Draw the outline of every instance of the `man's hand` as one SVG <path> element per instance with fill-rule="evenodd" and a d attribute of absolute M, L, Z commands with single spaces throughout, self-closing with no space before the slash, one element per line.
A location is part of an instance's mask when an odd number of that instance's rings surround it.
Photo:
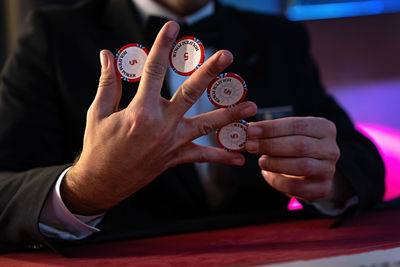
<path fill-rule="evenodd" d="M 221 149 L 196 145 L 191 141 L 234 121 L 255 115 L 257 108 L 253 102 L 242 103 L 233 108 L 217 110 L 191 118 L 185 118 L 184 114 L 199 98 L 210 81 L 225 69 L 234 59 L 229 51 L 220 51 L 216 53 L 197 70 L 177 91 L 171 100 L 161 98 L 160 93 L 167 67 L 169 52 L 180 28 L 176 22 L 168 22 L 161 30 L 148 56 L 137 93 L 126 109 L 119 111 L 118 106 L 121 95 L 121 83 L 115 72 L 113 65 L 113 55 L 108 51 L 101 51 L 102 72 L 97 94 L 88 112 L 83 149 L 80 157 L 67 174 L 61 185 L 62 198 L 71 212 L 83 215 L 97 214 L 106 211 L 148 184 L 167 169 L 178 164 L 192 162 L 217 162 L 238 165 L 245 164 L 243 155 L 228 152 Z"/>
<path fill-rule="evenodd" d="M 262 170 L 262 174 L 266 181 L 273 187 L 289 196 L 308 201 L 315 200 L 325 197 L 330 193 L 333 179 L 335 174 L 335 165 L 340 156 L 340 152 L 336 142 L 336 128 L 333 123 L 323 118 L 307 117 L 298 117 L 294 118 L 287 118 L 251 123 L 248 129 L 249 140 L 245 146 L 248 152 L 262 155 L 259 160 L 259 165 Z"/>

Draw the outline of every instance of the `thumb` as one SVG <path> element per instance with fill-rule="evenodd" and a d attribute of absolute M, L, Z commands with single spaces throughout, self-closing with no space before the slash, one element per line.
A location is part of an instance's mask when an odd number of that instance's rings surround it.
<path fill-rule="evenodd" d="M 113 54 L 107 50 L 102 50 L 100 53 L 101 70 L 101 74 L 100 78 L 97 92 L 93 105 L 94 109 L 98 115 L 102 118 L 106 117 L 110 115 L 118 110 L 118 106 L 121 96 L 121 81 L 116 74 L 113 62 L 114 58 Z"/>

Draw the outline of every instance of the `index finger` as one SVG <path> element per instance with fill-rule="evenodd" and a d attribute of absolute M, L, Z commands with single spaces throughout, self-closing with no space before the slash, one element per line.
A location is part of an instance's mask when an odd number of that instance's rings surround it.
<path fill-rule="evenodd" d="M 144 66 L 142 77 L 139 86 L 137 94 L 137 98 L 144 98 L 148 101 L 154 101 L 159 99 L 161 90 L 167 67 L 168 63 L 168 57 L 169 53 L 179 31 L 179 24 L 173 21 L 168 21 L 163 27 L 160 31 L 149 53 L 148 57 Z"/>
<path fill-rule="evenodd" d="M 247 131 L 249 139 L 266 138 L 280 137 L 284 136 L 301 135 L 317 138 L 321 139 L 327 136 L 336 135 L 336 128 L 334 124 L 328 120 L 323 118 L 311 117 L 289 117 L 279 119 L 250 123 Z"/>
<path fill-rule="evenodd" d="M 170 102 L 169 111 L 174 114 L 176 118 L 181 118 L 200 97 L 203 93 L 210 82 L 227 67 L 233 62 L 233 55 L 228 50 L 222 50 L 217 52 L 211 57 L 196 71 L 180 86 L 172 98 Z"/>

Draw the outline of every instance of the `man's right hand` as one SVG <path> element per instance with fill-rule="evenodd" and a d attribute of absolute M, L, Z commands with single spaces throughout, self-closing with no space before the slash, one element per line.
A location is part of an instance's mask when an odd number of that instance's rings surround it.
<path fill-rule="evenodd" d="M 121 97 L 121 82 L 114 70 L 112 53 L 103 49 L 101 56 L 102 71 L 96 97 L 88 111 L 83 149 L 80 157 L 68 172 L 61 185 L 61 194 L 64 202 L 71 212 L 82 215 L 98 214 L 106 211 L 148 184 L 163 172 L 169 168 L 182 163 L 195 162 L 216 162 L 237 165 L 244 165 L 244 158 L 241 154 L 228 152 L 221 149 L 196 145 L 191 141 L 232 122 L 255 115 L 257 108 L 253 102 L 242 103 L 233 108 L 217 110 L 186 119 L 183 115 L 199 98 L 211 80 L 232 63 L 233 58 L 229 50 L 218 51 L 181 85 L 171 100 L 161 98 L 160 93 L 167 67 L 169 52 L 180 28 L 176 22 L 168 22 L 161 30 L 150 52 L 144 68 L 142 78 L 137 93 L 125 110 L 118 110 L 119 101 Z"/>

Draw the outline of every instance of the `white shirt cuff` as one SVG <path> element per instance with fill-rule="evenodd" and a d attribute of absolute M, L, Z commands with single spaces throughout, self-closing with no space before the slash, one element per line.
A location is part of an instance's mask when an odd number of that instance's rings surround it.
<path fill-rule="evenodd" d="M 348 180 L 344 177 L 340 171 L 337 171 L 333 179 L 332 184 L 331 190 L 328 196 L 324 198 L 317 200 L 309 202 L 308 203 L 318 210 L 322 214 L 330 216 L 336 216 L 340 215 L 346 211 L 349 207 L 359 204 L 359 199 L 352 188 L 352 187 Z"/>
<path fill-rule="evenodd" d="M 100 230 L 96 226 L 100 223 L 105 214 L 101 214 L 93 216 L 85 216 L 72 214 L 65 205 L 61 197 L 60 190 L 60 186 L 63 179 L 70 168 L 68 168 L 62 172 L 46 201 L 39 220 L 39 229 L 46 237 L 57 238 L 70 241 L 83 239 Z"/>
<path fill-rule="evenodd" d="M 320 212 L 325 215 L 332 216 L 337 216 L 341 214 L 350 207 L 355 205 L 359 203 L 359 199 L 358 196 L 354 196 L 350 198 L 342 208 L 338 208 L 337 209 L 336 204 L 333 200 L 329 199 L 323 199 L 315 201 L 309 202 L 308 203 L 312 205 L 314 207 Z"/>

